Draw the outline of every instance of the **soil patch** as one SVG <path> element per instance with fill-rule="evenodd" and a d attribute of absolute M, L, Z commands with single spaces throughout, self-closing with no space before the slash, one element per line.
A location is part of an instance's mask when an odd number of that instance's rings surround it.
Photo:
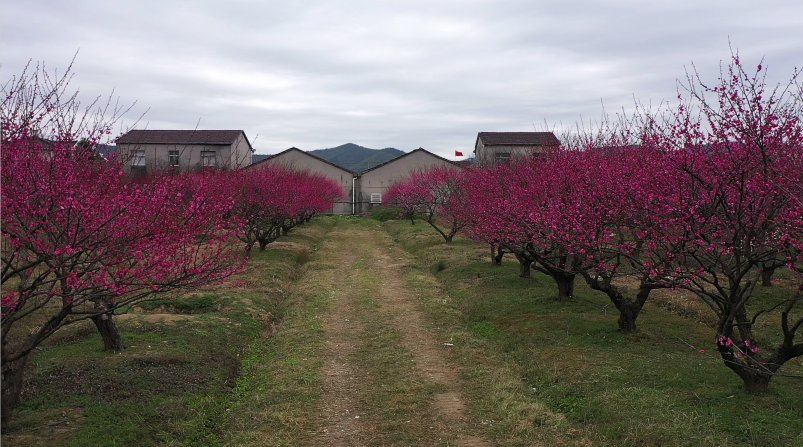
<path fill-rule="evenodd" d="M 2 439 L 2 445 L 7 446 L 24 446 L 29 447 L 50 446 L 55 443 L 60 444 L 70 439 L 82 426 L 83 420 L 86 418 L 81 408 L 55 408 L 50 410 L 45 423 L 40 425 L 27 427 L 12 435 L 3 434 Z M 11 423 L 15 425 L 21 424 L 25 424 L 25 420 L 16 420 Z"/>

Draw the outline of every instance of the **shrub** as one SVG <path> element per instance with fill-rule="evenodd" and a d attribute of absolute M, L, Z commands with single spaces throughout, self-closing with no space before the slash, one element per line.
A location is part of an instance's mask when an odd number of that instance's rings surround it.
<path fill-rule="evenodd" d="M 401 210 L 396 207 L 381 207 L 372 211 L 370 217 L 375 220 L 382 222 L 399 219 L 401 215 Z"/>

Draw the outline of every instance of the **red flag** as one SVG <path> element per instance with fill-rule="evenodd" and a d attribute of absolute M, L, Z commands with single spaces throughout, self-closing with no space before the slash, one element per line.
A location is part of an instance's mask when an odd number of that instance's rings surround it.
<path fill-rule="evenodd" d="M 460 151 L 455 150 L 455 157 L 460 157 L 464 156 L 462 152 Z"/>

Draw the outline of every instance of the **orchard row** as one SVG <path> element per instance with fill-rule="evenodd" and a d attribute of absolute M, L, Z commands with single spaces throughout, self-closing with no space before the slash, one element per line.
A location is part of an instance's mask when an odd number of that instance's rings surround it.
<path fill-rule="evenodd" d="M 718 319 L 714 339 L 724 364 L 742 378 L 747 390 L 761 392 L 787 361 L 803 355 L 803 342 L 796 337 L 803 324 L 800 282 L 803 277 L 803 128 L 801 117 L 801 90 L 796 73 L 786 88 L 766 89 L 761 64 L 750 74 L 735 56 L 716 84 L 690 83 L 674 109 L 651 113 L 642 110 L 606 123 L 592 132 L 581 132 L 556 152 L 538 154 L 496 167 L 472 169 L 438 169 L 417 174 L 407 181 L 392 186 L 386 197 L 408 218 L 423 217 L 449 242 L 458 231 L 490 245 L 500 260 L 503 253 L 515 254 L 526 277 L 532 267 L 553 277 L 560 299 L 572 299 L 575 278 L 580 278 L 591 288 L 605 294 L 618 311 L 618 327 L 623 331 L 635 331 L 637 318 L 653 290 L 664 288 L 685 289 L 710 306 Z M 753 297 L 754 288 L 779 268 L 790 269 L 798 284 L 790 297 L 780 296 L 771 302 L 758 302 Z M 772 319 L 775 330 L 760 334 L 761 320 Z"/>
<path fill-rule="evenodd" d="M 44 141 L 5 121 L 2 157 L 2 367 L 3 417 L 6 421 L 19 397 L 23 373 L 29 354 L 56 331 L 80 321 L 91 318 L 109 350 L 122 350 L 122 340 L 113 319 L 114 312 L 158 294 L 201 287 L 231 275 L 242 267 L 252 246 L 257 243 L 262 248 L 290 229 L 329 209 L 335 198 L 344 195 L 339 185 L 323 177 L 273 166 L 243 171 L 207 171 L 134 179 L 124 174 L 122 163 L 97 158 L 92 143 L 75 145 L 71 134 Z"/>

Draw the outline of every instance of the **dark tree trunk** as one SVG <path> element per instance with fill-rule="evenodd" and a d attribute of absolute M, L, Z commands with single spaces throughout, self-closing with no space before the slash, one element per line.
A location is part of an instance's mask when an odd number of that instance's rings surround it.
<path fill-rule="evenodd" d="M 260 251 L 264 251 L 269 243 L 269 241 L 265 240 L 258 241 Z"/>
<path fill-rule="evenodd" d="M 13 411 L 18 405 L 22 389 L 25 367 L 29 356 L 26 355 L 14 361 L 6 362 L 5 357 L 7 356 L 3 355 L 2 370 L 2 402 L 0 410 L 2 413 L 2 432 L 6 434 Z"/>
<path fill-rule="evenodd" d="M 635 302 L 630 300 L 613 287 L 610 291 L 616 296 L 609 295 L 616 306 L 620 313 L 618 321 L 619 328 L 622 332 L 629 333 L 637 331 L 636 320 L 649 296 L 654 287 L 642 284 L 637 293 Z"/>
<path fill-rule="evenodd" d="M 760 270 L 761 285 L 765 287 L 772 287 L 772 277 L 776 268 L 764 268 Z"/>
<path fill-rule="evenodd" d="M 497 247 L 497 252 L 493 260 L 494 264 L 497 265 L 501 265 L 505 251 L 501 248 L 503 247 Z"/>
<path fill-rule="evenodd" d="M 773 376 L 769 374 L 760 374 L 755 372 L 748 378 L 742 377 L 746 391 L 751 394 L 763 394 L 769 392 L 769 385 L 770 381 Z"/>
<path fill-rule="evenodd" d="M 592 289 L 600 291 L 606 294 L 619 312 L 618 326 L 621 331 L 627 333 L 634 332 L 637 330 L 636 321 L 652 290 L 659 287 L 654 284 L 646 283 L 642 280 L 634 301 L 626 296 L 622 289 L 615 286 L 610 283 L 610 278 L 604 279 L 596 277 L 584 272 L 583 276 L 587 283 Z"/>
<path fill-rule="evenodd" d="M 635 301 L 632 301 L 626 297 L 614 287 L 609 287 L 607 293 L 619 311 L 620 315 L 618 321 L 619 328 L 622 332 L 629 333 L 637 331 L 636 320 L 639 315 L 651 292 L 656 286 L 642 283 L 638 290 Z"/>
<path fill-rule="evenodd" d="M 436 225 L 434 221 L 434 218 L 431 214 L 427 220 L 427 223 L 439 233 L 444 239 L 447 243 L 450 242 L 451 238 L 442 230 Z"/>
<path fill-rule="evenodd" d="M 516 257 L 519 262 L 520 266 L 520 271 L 519 276 L 522 278 L 531 278 L 531 268 L 533 260 L 527 258 L 516 253 Z"/>
<path fill-rule="evenodd" d="M 621 309 L 619 309 L 620 315 L 618 319 L 618 326 L 621 331 L 625 333 L 631 333 L 637 331 L 636 320 L 639 312 L 634 309 L 633 306 L 625 306 Z"/>
<path fill-rule="evenodd" d="M 520 271 L 519 276 L 522 278 L 531 278 L 531 267 L 532 261 L 527 260 L 523 260 L 521 261 L 520 262 Z"/>
<path fill-rule="evenodd" d="M 30 352 L 46 338 L 58 329 L 63 321 L 72 312 L 72 302 L 65 302 L 60 311 L 53 316 L 49 320 L 32 332 L 20 346 L 11 347 L 8 342 L 8 337 L 13 320 L 2 326 L 2 338 L 0 342 L 0 375 L 1 401 L 0 410 L 2 414 L 2 432 L 6 431 L 13 412 L 19 402 L 23 384 L 24 374 Z M 70 291 L 64 280 L 62 286 L 64 291 Z"/>
<path fill-rule="evenodd" d="M 733 371 L 742 379 L 745 390 L 751 394 L 761 394 L 769 392 L 769 384 L 772 378 L 787 361 L 803 355 L 803 344 L 795 344 L 794 339 L 800 324 L 803 324 L 803 319 L 795 323 L 789 321 L 789 313 L 796 303 L 792 300 L 782 313 L 782 320 L 781 324 L 784 335 L 782 343 L 774 352 L 770 352 L 765 346 L 760 352 L 753 348 L 753 321 L 748 317 L 747 310 L 742 306 L 738 308 L 732 313 L 733 317 L 726 315 L 722 316 L 719 322 L 717 342 L 719 352 L 726 366 Z M 730 341 L 722 344 L 722 338 Z M 734 333 L 739 333 L 737 338 Z"/>
<path fill-rule="evenodd" d="M 737 355 L 733 347 L 720 346 L 718 350 L 726 366 L 737 374 L 742 380 L 745 391 L 751 394 L 762 394 L 768 392 L 769 388 L 769 384 L 774 374 L 776 368 L 769 369 L 760 362 L 755 362 L 748 358 L 743 354 Z M 743 352 L 748 351 L 743 347 L 738 349 Z M 781 362 L 776 366 L 780 367 Z M 768 366 L 771 363 L 766 362 Z"/>
<path fill-rule="evenodd" d="M 277 235 L 281 235 L 283 236 L 288 234 L 293 227 L 293 224 L 286 221 L 280 227 L 280 229 Z"/>
<path fill-rule="evenodd" d="M 124 348 L 121 336 L 113 320 L 111 313 L 107 312 L 91 317 L 91 318 L 103 340 L 104 350 L 121 352 Z"/>
<path fill-rule="evenodd" d="M 558 288 L 558 299 L 561 301 L 565 301 L 572 300 L 574 291 L 575 274 L 563 273 L 555 273 L 551 275 L 556 283 Z"/>
<path fill-rule="evenodd" d="M 247 242 L 245 249 L 245 253 L 247 257 L 250 257 L 251 252 L 254 244 L 253 242 L 249 242 L 248 244 Z"/>

